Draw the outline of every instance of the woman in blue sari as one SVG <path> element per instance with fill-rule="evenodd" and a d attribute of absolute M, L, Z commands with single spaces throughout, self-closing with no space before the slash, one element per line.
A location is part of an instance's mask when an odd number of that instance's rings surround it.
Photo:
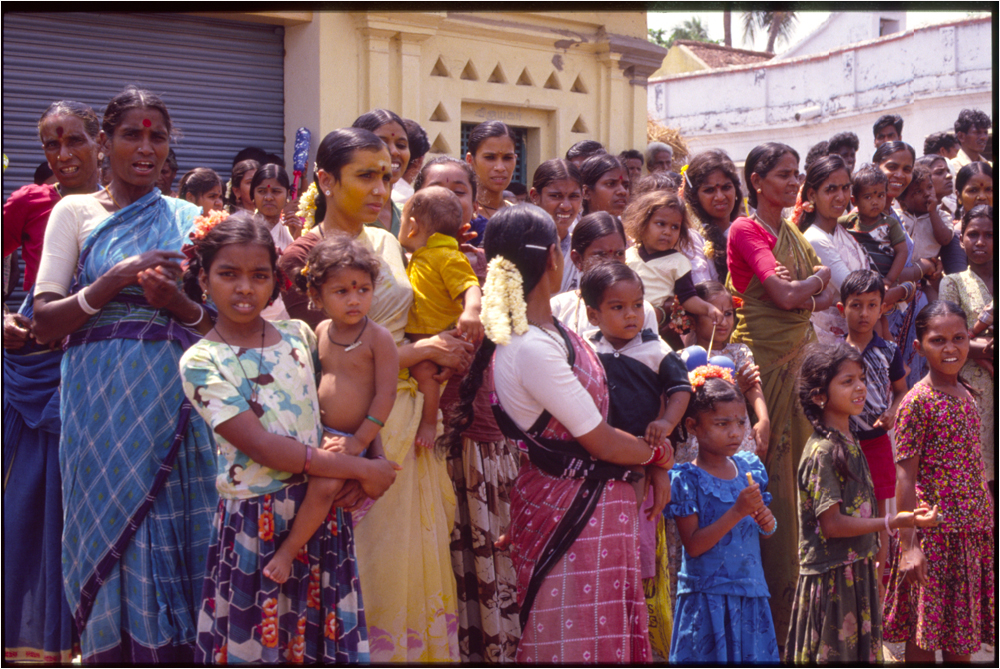
<path fill-rule="evenodd" d="M 74 644 L 73 623 L 63 591 L 61 573 L 61 554 L 63 513 L 58 455 L 59 433 L 59 375 L 62 349 L 39 346 L 31 333 L 32 299 L 30 293 L 19 313 L 4 315 L 3 408 L 3 526 L 7 539 L 3 546 L 3 623 L 4 657 L 6 661 L 39 661 L 47 663 L 70 663 Z M 38 132 L 46 158 L 58 184 L 27 185 L 14 192 L 3 207 L 3 251 L 6 256 L 20 247 L 25 261 L 25 286 L 30 289 L 37 271 L 44 232 L 52 209 L 62 196 L 92 193 L 97 189 L 100 120 L 91 108 L 78 102 L 56 101 L 39 118 Z"/>
<path fill-rule="evenodd" d="M 64 197 L 53 210 L 45 236 L 44 249 L 35 288 L 35 337 L 42 343 L 68 337 L 62 363 L 60 464 L 65 515 L 63 533 L 63 578 L 66 595 L 80 637 L 83 660 L 89 663 L 150 663 L 191 661 L 195 636 L 194 612 L 200 600 L 212 517 L 216 501 L 214 448 L 209 431 L 184 398 L 177 364 L 184 349 L 212 326 L 209 316 L 178 289 L 180 250 L 198 212 L 197 206 L 161 195 L 154 185 L 168 152 L 171 132 L 170 115 L 160 98 L 131 87 L 111 100 L 104 115 L 100 142 L 111 163 L 112 180 L 99 194 Z"/>

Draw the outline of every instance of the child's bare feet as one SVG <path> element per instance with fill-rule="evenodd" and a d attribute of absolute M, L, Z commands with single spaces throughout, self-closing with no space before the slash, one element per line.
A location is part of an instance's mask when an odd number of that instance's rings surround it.
<path fill-rule="evenodd" d="M 416 434 L 415 443 L 419 446 L 426 448 L 433 448 L 436 435 L 436 424 L 427 424 L 421 423 L 419 426 Z"/>
<path fill-rule="evenodd" d="M 289 577 L 294 556 L 287 552 L 282 545 L 276 552 L 274 556 L 271 560 L 264 568 L 263 572 L 264 576 L 280 584 L 285 582 Z"/>

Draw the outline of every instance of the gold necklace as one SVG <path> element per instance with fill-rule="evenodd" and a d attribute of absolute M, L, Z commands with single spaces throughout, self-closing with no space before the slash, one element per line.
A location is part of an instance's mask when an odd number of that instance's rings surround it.
<path fill-rule="evenodd" d="M 114 205 L 117 209 L 121 209 L 122 207 L 116 200 L 110 190 L 108 186 L 103 186 L 104 190 L 108 195 Z"/>
<path fill-rule="evenodd" d="M 529 320 L 528 323 L 540 329 L 545 334 L 555 342 L 556 342 L 560 349 L 564 351 L 568 358 L 569 352 L 565 342 L 561 338 L 557 338 L 549 329 L 536 322 Z"/>
<path fill-rule="evenodd" d="M 778 233 L 777 229 L 772 227 L 761 218 L 757 212 L 755 212 L 753 218 L 753 219 L 763 227 L 777 238 L 778 237 Z"/>

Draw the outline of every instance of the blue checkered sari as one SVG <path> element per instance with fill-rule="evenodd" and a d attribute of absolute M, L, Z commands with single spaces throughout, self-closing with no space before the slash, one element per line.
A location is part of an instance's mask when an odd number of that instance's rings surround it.
<path fill-rule="evenodd" d="M 166 662 L 191 660 L 196 631 L 194 613 L 199 603 L 215 503 L 215 452 L 210 430 L 185 401 L 179 374 L 179 357 L 199 335 L 182 327 L 165 312 L 150 307 L 137 286 L 129 286 L 70 337 L 62 363 L 60 468 L 62 472 L 65 519 L 63 538 L 63 572 L 67 598 L 81 637 L 82 655 L 87 662 Z M 100 223 L 83 244 L 74 288 L 80 291 L 125 258 L 154 249 L 180 250 L 198 209 L 154 191 Z"/>

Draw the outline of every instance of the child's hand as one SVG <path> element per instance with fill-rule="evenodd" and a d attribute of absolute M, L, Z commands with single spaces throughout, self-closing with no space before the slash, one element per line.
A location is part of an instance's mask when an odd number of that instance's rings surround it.
<path fill-rule="evenodd" d="M 646 442 L 652 446 L 666 442 L 673 428 L 665 419 L 660 419 L 649 423 L 645 432 L 644 438 Z"/>
<path fill-rule="evenodd" d="M 442 384 L 446 382 L 456 373 L 455 369 L 448 367 L 441 367 L 439 372 L 432 377 L 438 384 Z"/>
<path fill-rule="evenodd" d="M 369 461 L 369 475 L 365 478 L 359 481 L 365 494 L 372 499 L 376 500 L 383 495 L 386 490 L 392 485 L 396 477 L 396 471 L 402 470 L 402 466 L 392 461 L 384 459 L 378 459 Z"/>
<path fill-rule="evenodd" d="M 895 407 L 891 405 L 876 421 L 872 427 L 877 429 L 880 428 L 888 431 L 892 429 L 895 423 L 896 415 Z"/>
<path fill-rule="evenodd" d="M 365 446 L 357 439 L 353 436 L 325 435 L 321 445 L 321 449 L 333 452 L 342 452 L 354 456 L 358 456 L 365 450 Z"/>
<path fill-rule="evenodd" d="M 760 381 L 759 366 L 747 361 L 737 369 L 736 378 L 738 386 L 742 394 L 746 395 L 754 386 L 760 386 Z"/>
<path fill-rule="evenodd" d="M 765 533 L 769 533 L 773 531 L 776 522 L 773 514 L 767 506 L 762 505 L 753 515 L 754 520 Z"/>
<path fill-rule="evenodd" d="M 460 336 L 467 341 L 474 343 L 478 343 L 483 337 L 485 333 L 482 323 L 478 314 L 467 310 L 462 313 L 457 322 L 457 330 Z"/>
<path fill-rule="evenodd" d="M 756 424 L 751 428 L 756 446 L 756 453 L 761 462 L 765 461 L 769 446 L 770 424 L 769 419 L 766 418 L 758 420 Z"/>
<path fill-rule="evenodd" d="M 931 510 L 925 507 L 921 507 L 914 510 L 912 517 L 913 526 L 922 528 L 927 527 L 936 527 L 940 525 L 941 521 L 938 511 L 938 507 L 936 504 Z"/>
<path fill-rule="evenodd" d="M 651 502 L 651 506 L 647 509 L 647 519 L 651 521 L 660 516 L 663 510 L 669 501 L 671 492 L 669 470 L 658 467 L 648 467 L 646 471 L 648 480 L 653 493 Z M 645 499 L 649 499 L 648 493 Z"/>
<path fill-rule="evenodd" d="M 763 502 L 759 484 L 755 482 L 742 490 L 739 495 L 733 507 L 741 518 L 755 513 L 763 506 Z"/>

